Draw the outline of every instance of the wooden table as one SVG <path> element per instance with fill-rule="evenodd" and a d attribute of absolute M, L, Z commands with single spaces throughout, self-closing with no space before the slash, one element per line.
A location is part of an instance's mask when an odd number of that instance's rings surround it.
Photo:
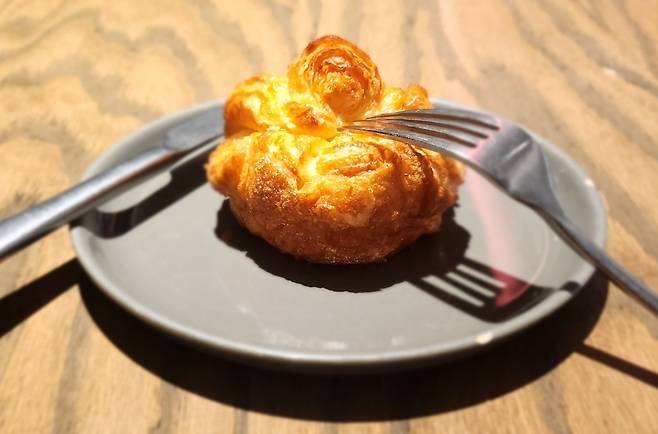
<path fill-rule="evenodd" d="M 609 211 L 609 252 L 656 289 L 658 280 L 658 2 L 653 0 L 495 0 L 294 2 L 281 0 L 225 1 L 4 1 L 0 6 L 0 212 L 5 217 L 75 184 L 87 166 L 108 147 L 149 120 L 209 99 L 226 96 L 237 82 L 260 71 L 281 72 L 306 43 L 320 34 L 335 33 L 351 39 L 372 55 L 388 83 L 400 85 L 419 81 L 434 95 L 491 110 L 522 122 L 561 146 L 587 170 L 607 200 Z M 233 364 L 188 349 L 141 324 L 102 295 L 81 271 L 64 228 L 0 263 L 0 433 L 273 433 L 604 433 L 658 433 L 658 320 L 599 277 L 554 316 L 494 351 L 451 365 L 403 374 L 347 378 L 308 377 L 268 372 Z"/>

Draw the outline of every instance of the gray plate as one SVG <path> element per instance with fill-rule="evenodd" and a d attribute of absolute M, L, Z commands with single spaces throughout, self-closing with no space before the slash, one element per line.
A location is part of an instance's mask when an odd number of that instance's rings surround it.
<path fill-rule="evenodd" d="M 162 173 L 84 217 L 72 231 L 72 240 L 80 261 L 100 288 L 126 309 L 151 324 L 186 341 L 247 362 L 292 369 L 321 370 L 327 372 L 401 368 L 424 363 L 443 361 L 488 347 L 540 320 L 565 303 L 592 276 L 593 268 L 578 257 L 531 211 L 507 197 L 473 171 L 468 171 L 453 218 L 449 218 L 438 235 L 426 236 L 384 264 L 357 266 L 324 266 L 307 264 L 282 254 L 237 225 L 225 201 L 205 183 L 203 167 L 207 149 L 177 165 L 170 172 Z M 552 144 L 537 137 L 548 156 L 560 199 L 570 217 L 600 246 L 606 238 L 606 212 L 593 184 L 578 166 Z M 92 176 L 159 142 L 167 129 L 216 103 L 210 103 L 169 116 L 151 124 L 112 147 L 92 165 L 86 176 Z"/>

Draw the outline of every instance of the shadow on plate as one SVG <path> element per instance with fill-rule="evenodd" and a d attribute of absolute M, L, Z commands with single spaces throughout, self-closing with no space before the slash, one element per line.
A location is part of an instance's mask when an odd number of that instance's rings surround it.
<path fill-rule="evenodd" d="M 465 256 L 470 238 L 469 232 L 455 221 L 453 209 L 446 211 L 440 232 L 423 236 L 410 246 L 381 263 L 354 265 L 336 265 L 312 264 L 282 253 L 241 226 L 230 209 L 229 201 L 225 200 L 218 212 L 215 233 L 218 239 L 236 249 L 246 252 L 246 256 L 267 272 L 308 287 L 318 287 L 334 291 L 367 292 L 382 290 L 400 282 L 407 282 L 462 311 L 487 322 L 500 322 L 517 315 L 538 303 L 556 290 L 535 285 Z M 578 289 L 577 285 L 569 283 L 561 289 L 571 291 Z"/>
<path fill-rule="evenodd" d="M 210 399 L 246 410 L 302 419 L 332 421 L 363 421 L 404 419 L 450 411 L 477 404 L 498 397 L 530 383 L 556 367 L 573 352 L 584 347 L 582 343 L 597 322 L 607 298 L 607 281 L 596 274 L 593 279 L 562 309 L 520 335 L 480 355 L 442 365 L 393 374 L 373 374 L 362 376 L 318 376 L 272 371 L 233 363 L 190 347 L 164 335 L 127 313 L 96 288 L 86 276 L 80 283 L 82 299 L 94 322 L 118 348 L 137 363 L 172 384 Z M 658 386 L 658 375 L 636 366 L 616 365 L 619 369 L 631 375 L 643 375 L 643 380 Z"/>
<path fill-rule="evenodd" d="M 500 322 L 518 314 L 538 303 L 555 290 L 536 286 L 464 256 L 471 235 L 454 221 L 452 209 L 445 214 L 442 228 L 437 234 L 426 235 L 384 263 L 346 266 L 338 266 L 311 264 L 281 253 L 260 238 L 251 234 L 238 223 L 225 199 L 217 215 L 216 236 L 227 245 L 242 251 L 265 271 L 309 287 L 319 287 L 337 291 L 365 292 L 381 290 L 400 282 L 408 282 L 449 304 L 473 316 L 489 322 Z M 100 238 L 116 238 L 128 232 L 205 183 L 204 163 L 212 149 L 208 147 L 195 153 L 173 167 L 169 172 L 171 178 L 168 183 L 131 207 L 116 212 L 90 211 L 74 224 L 81 225 Z M 561 289 L 572 290 L 576 287 L 568 286 Z"/>
<path fill-rule="evenodd" d="M 152 193 L 148 197 L 131 207 L 117 212 L 106 212 L 95 210 L 88 212 L 73 224 L 81 225 L 98 237 L 107 239 L 119 237 L 141 224 L 192 191 L 206 183 L 206 176 L 203 167 L 213 147 L 205 147 L 175 165 L 169 172 L 171 179 L 165 186 Z"/>

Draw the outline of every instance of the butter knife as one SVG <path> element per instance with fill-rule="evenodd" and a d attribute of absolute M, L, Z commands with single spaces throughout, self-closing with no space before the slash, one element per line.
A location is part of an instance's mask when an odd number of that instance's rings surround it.
<path fill-rule="evenodd" d="M 49 233 L 55 229 L 68 223 L 119 194 L 134 186 L 159 170 L 167 167 L 194 151 L 219 139 L 223 134 L 223 122 L 221 110 L 215 107 L 208 109 L 190 120 L 174 127 L 167 132 L 161 145 L 147 150 L 135 157 L 81 183 L 37 205 L 4 220 L 0 221 L 0 260 Z"/>

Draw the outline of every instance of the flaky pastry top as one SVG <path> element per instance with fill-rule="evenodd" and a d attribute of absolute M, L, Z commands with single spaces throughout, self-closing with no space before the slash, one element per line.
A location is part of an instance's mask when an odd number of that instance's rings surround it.
<path fill-rule="evenodd" d="M 374 114 L 414 108 L 431 108 L 426 90 L 419 85 L 411 85 L 405 89 L 384 86 L 376 66 L 367 54 L 348 41 L 336 36 L 325 36 L 310 43 L 298 59 L 289 68 L 286 76 L 258 75 L 238 85 L 226 103 L 225 112 L 225 125 L 227 136 L 241 130 L 260 131 L 280 128 L 296 134 L 307 134 L 330 138 L 336 135 L 338 126 Z"/>

